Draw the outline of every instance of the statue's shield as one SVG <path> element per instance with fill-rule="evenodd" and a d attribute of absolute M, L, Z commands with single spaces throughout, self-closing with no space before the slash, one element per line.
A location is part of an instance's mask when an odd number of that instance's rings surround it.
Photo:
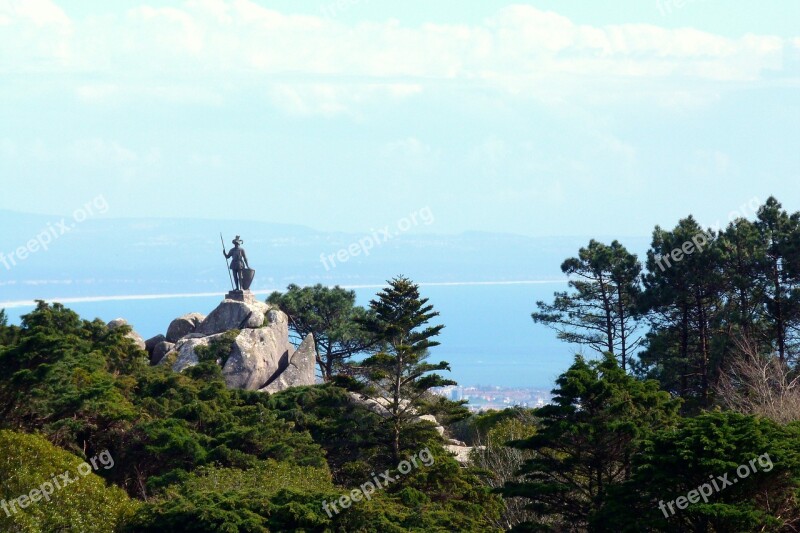
<path fill-rule="evenodd" d="M 249 289 L 254 278 L 255 273 L 255 269 L 243 269 L 241 272 L 241 286 L 242 290 L 249 290 Z"/>

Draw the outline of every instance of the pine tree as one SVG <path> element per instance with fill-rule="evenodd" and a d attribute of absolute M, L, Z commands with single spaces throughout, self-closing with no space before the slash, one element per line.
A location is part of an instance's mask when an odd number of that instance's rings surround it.
<path fill-rule="evenodd" d="M 293 284 L 288 286 L 286 293 L 275 292 L 270 295 L 267 302 L 277 306 L 288 315 L 290 322 L 290 329 L 300 343 L 310 332 L 316 341 L 317 361 L 324 380 L 329 381 L 355 355 L 369 350 L 375 344 L 375 339 L 358 326 L 358 321 L 366 318 L 367 312 L 363 307 L 355 306 L 355 292 L 346 290 L 338 286 L 331 288 L 318 284 L 312 287 L 301 287 Z"/>
<path fill-rule="evenodd" d="M 439 315 L 428 302 L 428 298 L 421 298 L 418 285 L 401 276 L 389 281 L 389 286 L 382 290 L 369 304 L 374 316 L 361 321 L 364 328 L 379 339 L 380 351 L 362 362 L 361 367 L 368 386 L 363 392 L 374 399 L 389 411 L 387 421 L 390 429 L 391 455 L 396 462 L 400 456 L 401 437 L 411 424 L 416 423 L 418 416 L 432 411 L 437 403 L 430 399 L 430 388 L 457 384 L 453 381 L 445 379 L 435 372 L 450 369 L 448 362 L 427 363 L 428 350 L 440 344 L 433 339 L 443 330 L 444 325 L 426 326 L 430 320 Z"/>
<path fill-rule="evenodd" d="M 719 330 L 721 324 L 724 292 L 724 276 L 721 269 L 720 249 L 717 245 L 717 235 L 709 230 L 704 230 L 691 216 L 681 220 L 671 232 L 655 227 L 646 265 L 647 271 L 644 277 L 645 291 L 642 300 L 652 329 L 647 336 L 647 349 L 640 354 L 641 361 L 650 371 L 649 375 L 658 379 L 665 388 L 685 399 L 695 399 L 702 407 L 710 404 L 710 392 L 715 382 L 720 362 L 711 349 L 713 333 Z"/>
<path fill-rule="evenodd" d="M 766 315 L 769 322 L 768 330 L 770 339 L 782 363 L 787 362 L 795 356 L 794 334 L 800 321 L 800 213 L 788 214 L 774 197 L 770 197 L 758 212 L 756 225 L 765 248 L 765 253 L 759 266 L 759 277 L 765 284 L 766 289 L 765 304 Z"/>
<path fill-rule="evenodd" d="M 760 267 L 766 259 L 766 248 L 755 224 L 745 219 L 737 219 L 730 224 L 720 236 L 718 242 L 726 296 L 726 323 L 728 332 L 762 344 L 766 339 L 764 319 L 764 304 L 766 296 L 766 280 L 760 274 Z"/>
<path fill-rule="evenodd" d="M 603 360 L 588 362 L 578 355 L 570 369 L 558 378 L 552 404 L 535 410 L 534 415 L 540 418 L 539 428 L 532 437 L 511 443 L 515 448 L 534 451 L 534 457 L 525 463 L 520 472 L 525 481 L 507 483 L 503 491 L 504 496 L 529 499 L 528 508 L 538 516 L 536 523 L 518 527 L 520 531 L 538 531 L 548 527 L 554 530 L 586 530 L 591 523 L 595 530 L 605 530 L 596 523 L 596 515 L 606 502 L 610 489 L 630 477 L 633 457 L 638 443 L 656 429 L 674 424 L 677 420 L 678 400 L 670 399 L 669 394 L 659 390 L 656 381 L 641 381 L 623 372 L 611 354 L 607 354 Z"/>
<path fill-rule="evenodd" d="M 710 411 L 694 417 L 681 419 L 676 427 L 658 431 L 645 441 L 635 457 L 633 473 L 629 481 L 614 490 L 601 514 L 605 521 L 606 530 L 623 532 L 654 531 L 672 532 L 677 531 L 793 531 L 800 519 L 796 498 L 800 473 L 800 450 L 798 446 L 798 426 L 792 425 L 782 426 L 770 420 L 726 411 Z"/>
<path fill-rule="evenodd" d="M 557 331 L 559 338 L 568 342 L 587 345 L 602 353 L 607 352 L 618 355 L 623 370 L 627 369 L 631 353 L 635 351 L 641 341 L 636 335 L 640 290 L 639 279 L 641 265 L 635 255 L 631 254 L 616 240 L 609 246 L 591 239 L 588 247 L 580 249 L 578 257 L 566 259 L 561 266 L 562 272 L 578 279 L 571 279 L 568 284 L 575 292 L 555 292 L 553 304 L 537 301 L 538 312 L 532 313 L 533 322 L 543 324 Z"/>

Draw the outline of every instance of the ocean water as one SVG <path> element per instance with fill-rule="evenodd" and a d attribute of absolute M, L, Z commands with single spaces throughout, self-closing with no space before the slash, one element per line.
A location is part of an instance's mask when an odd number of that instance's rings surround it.
<path fill-rule="evenodd" d="M 439 338 L 441 345 L 430 350 L 431 361 L 449 361 L 452 371 L 447 376 L 465 386 L 479 385 L 509 387 L 552 388 L 555 378 L 569 367 L 577 348 L 558 340 L 552 330 L 533 323 L 530 316 L 537 300 L 551 301 L 553 292 L 565 289 L 564 283 L 532 283 L 501 285 L 456 285 L 422 286 L 421 292 L 441 315 L 434 322 L 446 325 Z M 216 296 L 171 297 L 160 299 L 132 299 L 65 303 L 86 319 L 100 318 L 105 321 L 124 317 L 145 339 L 164 332 L 173 318 L 189 312 L 209 313 L 223 299 L 221 294 Z M 367 305 L 380 288 L 355 288 L 359 305 Z M 30 311 L 32 307 L 14 307 L 6 310 L 11 321 L 18 324 L 20 316 Z M 265 299 L 266 295 L 260 294 L 259 299 Z"/>

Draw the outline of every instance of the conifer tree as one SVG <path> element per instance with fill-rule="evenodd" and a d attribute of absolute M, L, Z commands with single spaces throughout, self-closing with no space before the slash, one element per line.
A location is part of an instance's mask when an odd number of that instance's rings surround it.
<path fill-rule="evenodd" d="M 337 372 L 345 367 L 350 358 L 357 354 L 367 351 L 374 345 L 374 338 L 358 326 L 358 322 L 366 317 L 367 312 L 363 307 L 355 305 L 355 292 L 338 286 L 331 288 L 318 284 L 311 287 L 301 287 L 291 284 L 285 293 L 273 292 L 267 302 L 276 305 L 289 316 L 290 330 L 296 337 L 296 342 L 301 342 L 310 332 L 316 341 L 317 361 L 324 381 L 330 381 Z"/>
<path fill-rule="evenodd" d="M 363 327 L 379 340 L 380 351 L 362 362 L 361 367 L 368 386 L 363 392 L 388 410 L 389 435 L 391 443 L 391 455 L 395 461 L 399 458 L 401 449 L 401 436 L 410 425 L 416 423 L 419 415 L 430 413 L 438 402 L 431 401 L 429 390 L 435 387 L 457 384 L 434 372 L 450 369 L 448 362 L 427 363 L 428 350 L 440 344 L 434 339 L 445 326 L 441 325 L 428 326 L 429 321 L 439 315 L 427 299 L 420 296 L 419 287 L 407 278 L 400 276 L 389 281 L 389 286 L 382 290 L 369 304 L 374 316 L 362 321 Z"/>
<path fill-rule="evenodd" d="M 526 439 L 512 442 L 513 447 L 533 451 L 534 457 L 525 463 L 520 471 L 525 481 L 507 483 L 503 491 L 504 496 L 527 498 L 529 508 L 537 517 L 533 523 L 519 526 L 514 531 L 569 530 L 585 530 L 593 522 L 608 498 L 609 490 L 629 478 L 632 470 L 632 459 L 639 443 L 655 430 L 673 425 L 677 420 L 678 400 L 671 399 L 653 380 L 641 381 L 623 372 L 610 353 L 601 360 L 588 362 L 578 355 L 570 369 L 558 378 L 552 403 L 533 412 L 541 420 L 536 434 Z"/>
<path fill-rule="evenodd" d="M 534 322 L 543 324 L 557 331 L 559 338 L 568 342 L 587 345 L 602 353 L 607 352 L 618 355 L 622 370 L 628 369 L 630 356 L 640 344 L 640 338 L 636 336 L 640 290 L 639 279 L 641 265 L 635 255 L 629 253 L 616 239 L 610 246 L 591 239 L 588 247 L 579 249 L 578 257 L 566 259 L 561 266 L 562 273 L 576 277 L 568 282 L 574 292 L 555 292 L 553 304 L 537 301 L 538 312 L 531 313 Z"/>
<path fill-rule="evenodd" d="M 800 321 L 800 213 L 788 214 L 774 197 L 770 197 L 758 212 L 756 225 L 765 249 L 759 268 L 759 278 L 766 283 L 765 310 L 769 325 L 768 334 L 782 364 L 795 357 L 796 332 Z"/>
<path fill-rule="evenodd" d="M 665 388 L 685 399 L 693 399 L 701 406 L 709 406 L 709 395 L 718 375 L 719 361 L 712 349 L 713 334 L 720 329 L 725 293 L 720 251 L 715 233 L 700 226 L 692 216 L 679 221 L 678 225 L 670 231 L 655 227 L 646 265 L 647 271 L 644 277 L 643 307 L 647 310 L 651 329 L 647 336 L 647 349 L 640 354 L 640 359 L 650 371 L 649 376 L 658 379 Z"/>

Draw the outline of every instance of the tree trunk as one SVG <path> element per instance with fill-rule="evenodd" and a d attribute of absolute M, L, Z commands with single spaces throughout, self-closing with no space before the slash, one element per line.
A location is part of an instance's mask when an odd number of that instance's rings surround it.
<path fill-rule="evenodd" d="M 619 333 L 621 341 L 621 366 L 623 371 L 626 371 L 627 347 L 626 345 L 627 337 L 625 326 L 626 317 L 624 307 L 624 303 L 622 291 L 622 284 L 618 283 L 618 292 L 617 296 L 618 300 L 618 311 L 620 328 L 619 329 Z"/>
<path fill-rule="evenodd" d="M 775 307 L 776 331 L 778 346 L 779 359 L 782 364 L 785 363 L 785 329 L 783 313 L 782 298 L 782 289 L 780 281 L 780 274 L 777 257 L 773 263 L 773 279 L 775 294 Z"/>
<path fill-rule="evenodd" d="M 702 302 L 702 298 L 698 298 L 697 302 L 698 310 L 698 316 L 700 329 L 701 367 L 701 393 L 702 403 L 704 407 L 708 407 L 709 403 L 708 392 L 709 388 L 708 371 L 708 363 L 709 359 L 708 348 L 708 333 L 707 314 Z"/>

